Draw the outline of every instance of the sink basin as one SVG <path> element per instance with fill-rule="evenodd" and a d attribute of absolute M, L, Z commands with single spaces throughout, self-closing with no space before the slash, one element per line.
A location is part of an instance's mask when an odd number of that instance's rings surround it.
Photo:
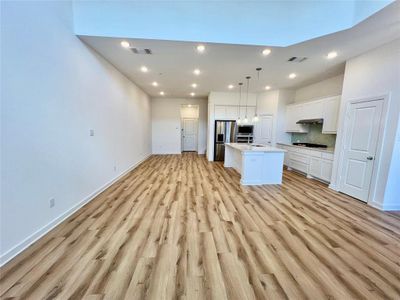
<path fill-rule="evenodd" d="M 254 147 L 265 147 L 265 145 L 255 144 L 250 146 Z"/>

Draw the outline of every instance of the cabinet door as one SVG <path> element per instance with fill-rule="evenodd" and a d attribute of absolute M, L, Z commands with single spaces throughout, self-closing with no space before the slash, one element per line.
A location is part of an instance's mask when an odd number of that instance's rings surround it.
<path fill-rule="evenodd" d="M 309 170 L 309 174 L 315 177 L 320 178 L 321 176 L 321 159 L 316 158 L 312 157 L 311 157 L 310 161 Z"/>
<path fill-rule="evenodd" d="M 217 105 L 216 104 L 214 113 L 215 115 L 215 119 L 218 120 L 225 119 L 226 117 L 226 108 L 225 106 Z"/>
<path fill-rule="evenodd" d="M 240 109 L 240 117 L 242 121 L 244 120 L 247 115 L 248 123 L 252 123 L 252 120 L 254 116 L 255 112 L 255 108 L 254 106 L 250 107 L 247 107 L 247 112 L 245 105 L 243 108 L 243 105 Z"/>
<path fill-rule="evenodd" d="M 273 116 L 269 115 L 261 115 L 260 117 L 259 115 L 259 121 L 256 123 L 255 128 L 255 140 L 257 143 L 266 144 L 271 144 L 272 140 L 273 126 Z"/>
<path fill-rule="evenodd" d="M 340 97 L 333 97 L 335 98 L 330 98 L 325 100 L 324 103 L 324 114 L 323 118 L 324 120 L 323 124 L 322 133 L 333 134 L 337 133 L 337 124 L 339 111 L 340 103 Z"/>
<path fill-rule="evenodd" d="M 311 101 L 313 102 L 304 103 L 302 108 L 301 115 L 301 119 L 318 119 L 323 118 L 323 101 Z"/>
<path fill-rule="evenodd" d="M 303 118 L 303 105 L 288 105 L 286 108 L 286 116 L 285 114 L 286 122 L 286 132 L 308 132 L 308 126 L 307 126 L 296 124 L 297 121 Z"/>
<path fill-rule="evenodd" d="M 331 161 L 325 160 L 321 160 L 321 176 L 320 178 L 325 181 L 330 182 L 331 180 L 332 171 L 332 167 L 333 163 Z"/>
<path fill-rule="evenodd" d="M 231 120 L 235 120 L 237 119 L 239 114 L 239 110 L 238 106 L 226 106 L 226 118 Z"/>

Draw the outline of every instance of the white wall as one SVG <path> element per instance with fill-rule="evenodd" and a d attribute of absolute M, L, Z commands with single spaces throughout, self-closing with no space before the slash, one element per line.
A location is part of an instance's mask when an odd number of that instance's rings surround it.
<path fill-rule="evenodd" d="M 198 144 L 198 154 L 204 154 L 206 149 L 207 114 L 207 99 L 196 99 L 174 98 L 154 98 L 152 101 L 152 154 L 181 154 L 181 115 L 180 110 L 182 105 L 190 104 L 199 106 L 199 121 Z"/>
<path fill-rule="evenodd" d="M 389 103 L 387 118 L 383 139 L 383 143 L 378 145 L 378 154 L 376 163 L 380 162 L 378 170 L 375 176 L 377 185 L 372 184 L 372 190 L 373 198 L 370 204 L 382 209 L 390 209 L 394 208 L 392 195 L 397 194 L 397 209 L 400 209 L 400 205 L 398 196 L 400 193 L 400 187 L 398 177 L 397 178 L 400 155 L 395 152 L 396 131 L 398 127 L 400 108 L 400 40 L 397 40 L 380 47 L 347 61 L 345 70 L 344 79 L 341 108 L 339 116 L 339 125 L 336 146 L 337 149 L 342 149 L 343 145 L 343 131 L 345 111 L 349 101 L 374 97 L 387 96 Z M 340 170 L 339 165 L 341 158 L 341 151 L 336 151 L 331 185 L 335 188 L 338 188 Z"/>
<path fill-rule="evenodd" d="M 294 102 L 304 102 L 326 97 L 341 95 L 342 91 L 344 76 L 343 74 L 337 76 L 326 79 L 304 87 L 300 88 L 295 91 Z"/>
<path fill-rule="evenodd" d="M 2 1 L 1 8 L 1 157 L 1 262 L 5 261 L 54 225 L 107 184 L 149 155 L 151 151 L 151 116 L 149 97 L 111 65 L 84 44 L 73 34 L 72 5 L 67 1 L 30 2 Z M 55 198 L 55 207 L 49 208 L 49 198 Z M 89 129 L 94 129 L 95 135 L 89 136 Z"/>

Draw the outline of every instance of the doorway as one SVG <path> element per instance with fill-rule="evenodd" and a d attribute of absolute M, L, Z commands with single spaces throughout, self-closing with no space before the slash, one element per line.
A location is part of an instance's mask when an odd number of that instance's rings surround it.
<path fill-rule="evenodd" d="M 198 152 L 198 127 L 199 107 L 196 105 L 192 105 L 182 105 L 181 108 L 181 152 Z"/>
<path fill-rule="evenodd" d="M 376 164 L 377 149 L 383 116 L 384 99 L 380 99 L 367 101 L 353 102 L 348 104 L 344 129 L 345 134 L 344 139 L 344 145 L 340 185 L 340 191 L 363 201 L 367 202 L 369 197 L 374 168 Z"/>

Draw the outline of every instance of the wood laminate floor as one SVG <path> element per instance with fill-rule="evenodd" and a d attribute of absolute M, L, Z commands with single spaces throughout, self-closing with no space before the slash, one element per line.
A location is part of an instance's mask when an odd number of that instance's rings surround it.
<path fill-rule="evenodd" d="M 239 175 L 231 169 L 224 169 L 222 163 L 209 163 L 203 155 L 186 154 L 182 155 L 153 156 L 107 190 L 1 269 L 0 294 L 3 299 L 190 299 L 400 299 L 400 214 L 380 212 L 356 200 L 328 189 L 326 185 L 292 172 L 285 171 L 283 185 L 248 187 L 239 186 Z"/>

